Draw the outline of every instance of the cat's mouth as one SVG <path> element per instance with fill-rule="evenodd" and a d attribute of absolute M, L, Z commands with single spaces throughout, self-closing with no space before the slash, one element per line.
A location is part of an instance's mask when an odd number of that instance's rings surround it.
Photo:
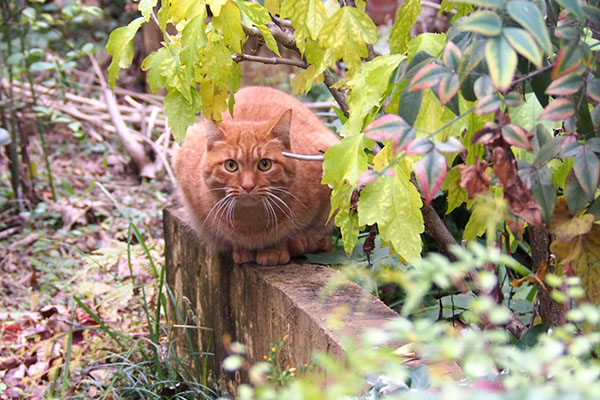
<path fill-rule="evenodd" d="M 262 203 L 264 197 L 260 195 L 255 193 L 240 193 L 235 196 L 237 205 L 243 207 L 247 207 L 256 206 Z"/>

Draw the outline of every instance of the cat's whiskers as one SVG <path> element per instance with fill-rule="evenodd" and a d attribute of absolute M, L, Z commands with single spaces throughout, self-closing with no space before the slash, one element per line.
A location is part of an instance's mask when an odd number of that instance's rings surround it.
<path fill-rule="evenodd" d="M 235 209 L 235 205 L 236 201 L 234 193 L 228 193 L 228 194 L 215 203 L 207 215 L 202 225 L 202 229 L 204 229 L 206 222 L 210 222 L 212 229 L 219 224 L 218 219 L 222 216 L 224 212 L 227 212 L 227 222 L 235 229 L 232 216 L 230 214 L 232 213 L 232 209 Z"/>
<path fill-rule="evenodd" d="M 237 231 L 237 229 L 234 222 L 234 216 L 237 199 L 234 195 L 231 200 L 231 201 L 228 202 L 227 209 L 227 221 L 232 228 Z"/>
<path fill-rule="evenodd" d="M 275 230 L 277 230 L 278 225 L 278 221 L 276 213 L 269 201 L 268 198 L 263 197 L 261 200 L 266 213 L 267 221 L 267 226 L 269 226 L 273 224 L 275 226 Z"/>
<path fill-rule="evenodd" d="M 269 186 L 269 189 L 273 191 L 280 192 L 285 194 L 288 195 L 296 200 L 302 207 L 306 209 L 306 205 L 295 195 L 282 187 L 276 186 Z"/>
<path fill-rule="evenodd" d="M 285 201 L 275 194 L 270 192 L 266 192 L 267 196 L 266 199 L 271 200 L 271 199 L 274 201 L 268 201 L 273 205 L 279 209 L 290 222 L 295 229 L 299 229 L 295 221 L 295 215 L 291 209 Z"/>

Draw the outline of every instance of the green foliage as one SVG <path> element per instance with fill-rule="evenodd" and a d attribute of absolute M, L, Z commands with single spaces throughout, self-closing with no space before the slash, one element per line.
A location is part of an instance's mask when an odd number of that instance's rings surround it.
<path fill-rule="evenodd" d="M 41 83 L 46 88 L 64 97 L 64 89 L 75 87 L 70 75 L 80 58 L 94 51 L 95 47 L 88 31 L 89 26 L 98 22 L 103 10 L 99 8 L 82 4 L 80 0 L 69 0 L 57 5 L 42 1 L 28 2 L 18 0 L 2 1 L 0 12 L 0 59 L 2 59 L 0 77 L 3 81 L 4 88 L 0 96 L 0 111 L 3 127 L 10 139 L 7 143 L 11 172 L 11 184 L 16 205 L 21 209 L 25 195 L 33 204 L 39 200 L 34 191 L 33 173 L 34 167 L 29 161 L 29 150 L 25 139 L 29 133 L 28 129 L 39 135 L 49 187 L 53 200 L 57 201 L 57 191 L 51 166 L 49 150 L 45 140 L 45 132 L 55 126 L 65 125 L 75 135 L 81 135 L 80 126 L 51 106 L 42 105 L 38 101 L 38 89 L 34 84 Z M 27 109 L 35 114 L 35 128 L 24 128 L 16 113 Z M 31 105 L 17 99 L 26 95 L 15 93 L 19 89 L 30 93 Z"/>
<path fill-rule="evenodd" d="M 599 371 L 592 349 L 597 345 L 597 313 L 585 308 L 584 317 L 572 303 L 582 295 L 570 282 L 577 276 L 585 289 L 586 301 L 600 303 L 598 223 L 600 171 L 600 71 L 596 62 L 600 48 L 597 38 L 598 11 L 592 3 L 571 1 L 465 0 L 443 3 L 445 10 L 456 5 L 457 19 L 445 35 L 424 34 L 411 39 L 409 33 L 421 6 L 419 1 L 404 1 L 389 37 L 390 54 L 373 54 L 371 46 L 377 39 L 377 30 L 359 3 L 355 6 L 309 0 L 267 1 L 264 6 L 243 1 L 209 0 L 213 19 L 193 20 L 201 12 L 183 1 L 163 3 L 157 15 L 163 31 L 169 21 L 176 29 L 162 49 L 144 61 L 152 88 L 167 88 L 166 110 L 178 141 L 199 109 L 216 120 L 239 85 L 239 55 L 247 35 L 260 33 L 272 50 L 275 42 L 297 50 L 303 60 L 291 63 L 306 67 L 291 82 L 298 93 L 324 81 L 337 96 L 344 89 L 342 139 L 324 154 L 323 183 L 332 187 L 331 216 L 340 228 L 345 252 L 351 255 L 364 229 L 378 233 L 393 259 L 380 281 L 397 283 L 403 296 L 398 302 L 404 315 L 430 312 L 432 291 L 460 289 L 462 308 L 451 307 L 455 319 L 467 327 L 477 323 L 482 330 L 460 329 L 445 323 L 400 320 L 382 336 L 387 340 L 410 340 L 421 357 L 434 361 L 459 361 L 469 383 L 464 397 L 475 397 L 478 381 L 503 389 L 500 394 L 555 398 L 572 391 L 582 398 L 591 395 Z M 350 353 L 350 361 L 343 367 L 322 356 L 321 367 L 336 379 L 322 391 L 316 389 L 315 376 L 293 382 L 278 391 L 267 385 L 240 388 L 239 398 L 291 398 L 291 393 L 301 393 L 307 398 L 335 398 L 359 395 L 368 371 L 394 374 L 398 398 L 404 397 L 409 375 L 422 383 L 424 376 L 399 366 L 392 354 L 382 352 Z M 486 328 L 514 322 L 516 304 L 527 303 L 530 311 L 537 291 L 542 289 L 561 304 L 563 326 L 546 334 L 535 321 L 528 321 L 533 329 L 515 350 L 506 331 Z M 424 218 L 423 207 L 447 209 L 446 221 L 455 239 L 486 242 L 487 248 L 475 246 L 455 252 L 455 265 L 433 253 L 420 260 L 423 244 L 445 250 L 449 243 L 424 241 L 423 231 L 433 234 L 440 223 Z M 441 397 L 460 390 L 456 384 L 431 380 Z M 495 247 L 520 257 L 527 267 L 496 254 Z M 535 239 L 536 232 L 550 242 L 550 256 L 540 259 L 548 247 Z M 568 387 L 563 377 L 576 375 L 582 387 Z M 574 360 L 573 372 L 567 368 L 569 356 Z M 516 294 L 523 303 L 506 301 Z M 570 306 L 580 319 L 571 319 Z"/>
<path fill-rule="evenodd" d="M 599 385 L 600 366 L 593 354 L 600 344 L 600 311 L 590 304 L 582 304 L 569 311 L 565 325 L 551 329 L 545 324 L 536 324 L 524 333 L 519 341 L 514 342 L 505 330 L 489 328 L 490 323 L 505 324 L 510 320 L 510 309 L 524 311 L 517 299 L 508 299 L 498 305 L 489 295 L 469 293 L 448 295 L 443 302 L 450 310 L 436 311 L 441 319 L 399 317 L 386 323 L 382 328 L 368 330 L 362 334 L 360 343 L 345 341 L 347 354 L 343 363 L 328 355 L 320 354 L 314 357 L 319 373 L 308 373 L 288 382 L 282 387 L 265 378 L 269 371 L 260 363 L 249 369 L 250 385 L 241 385 L 238 390 L 237 399 L 283 399 L 292 398 L 315 399 L 410 399 L 415 398 L 452 399 L 457 397 L 475 399 L 490 396 L 499 399 L 529 398 L 560 399 L 567 397 L 590 399 L 595 398 Z M 401 309 L 406 316 L 419 310 L 433 284 L 439 289 L 452 288 L 455 281 L 471 275 L 472 290 L 484 291 L 495 284 L 495 275 L 489 271 L 491 267 L 527 274 L 527 270 L 512 258 L 480 245 L 472 244 L 467 249 L 456 247 L 453 251 L 457 261 L 453 262 L 437 254 L 432 254 L 401 270 L 385 269 L 379 272 L 385 281 L 394 282 L 406 289 L 407 296 Z M 416 368 L 400 361 L 406 357 L 427 361 Z M 549 287 L 562 287 L 566 282 L 555 276 L 547 279 Z M 470 329 L 457 324 L 459 320 L 468 322 L 472 326 L 489 327 L 485 329 Z M 524 293 L 529 288 L 523 287 L 517 290 Z M 505 288 L 507 294 L 514 289 Z"/>

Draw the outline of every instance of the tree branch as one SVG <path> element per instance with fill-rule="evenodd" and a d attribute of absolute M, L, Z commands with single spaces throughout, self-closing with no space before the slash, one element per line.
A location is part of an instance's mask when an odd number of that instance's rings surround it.
<path fill-rule="evenodd" d="M 232 59 L 238 63 L 244 61 L 257 62 L 265 64 L 273 64 L 271 65 L 279 64 L 295 66 L 297 67 L 306 69 L 310 65 L 305 61 L 286 58 L 280 57 L 268 57 L 258 56 L 247 54 L 236 54 L 232 55 Z"/>
<path fill-rule="evenodd" d="M 304 60 L 297 60 L 297 64 L 294 60 L 280 57 L 266 57 L 250 56 L 254 59 L 248 59 L 249 55 L 236 55 L 232 56 L 236 62 L 247 61 L 261 62 L 267 64 L 283 64 L 296 66 L 305 69 L 311 66 Z M 275 22 L 269 22 L 267 25 L 277 42 L 285 47 L 294 51 L 300 56 L 301 54 L 298 48 L 291 32 L 282 30 Z M 332 87 L 336 82 L 330 72 L 326 70 L 323 72 L 324 82 L 330 92 L 340 107 L 345 116 L 349 117 L 349 108 L 346 102 L 346 96 L 344 92 Z M 263 36 L 256 27 L 249 27 L 242 24 L 245 33 L 250 36 L 261 37 Z M 235 59 L 241 57 L 241 59 Z"/>

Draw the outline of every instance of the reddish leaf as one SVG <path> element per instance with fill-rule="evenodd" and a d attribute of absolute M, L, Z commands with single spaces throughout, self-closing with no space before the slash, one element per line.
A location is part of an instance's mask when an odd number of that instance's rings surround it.
<path fill-rule="evenodd" d="M 556 95 L 565 96 L 573 95 L 581 88 L 583 84 L 583 80 L 581 76 L 573 73 L 565 75 L 555 80 L 550 83 L 545 92 L 546 94 L 556 96 Z"/>
<path fill-rule="evenodd" d="M 563 121 L 575 114 L 575 107 L 571 99 L 565 98 L 560 98 L 551 102 L 542 112 L 538 117 L 538 120 Z"/>
<path fill-rule="evenodd" d="M 501 99 L 495 95 L 491 94 L 483 97 L 477 102 L 474 112 L 479 115 L 486 114 L 494 112 L 499 109 L 502 103 Z"/>
<path fill-rule="evenodd" d="M 584 55 L 579 46 L 567 46 L 560 49 L 557 56 L 554 66 L 552 70 L 551 77 L 553 80 L 559 78 L 572 72 L 576 70 L 583 63 Z"/>
<path fill-rule="evenodd" d="M 443 51 L 442 60 L 445 66 L 452 70 L 456 71 L 461 61 L 462 53 L 458 47 L 457 47 L 453 42 L 449 41 Z"/>
<path fill-rule="evenodd" d="M 373 182 L 374 181 L 381 175 L 376 172 L 376 171 L 371 170 L 367 170 L 362 173 L 357 180 L 358 185 L 366 185 Z"/>
<path fill-rule="evenodd" d="M 462 151 L 465 149 L 462 143 L 455 137 L 449 137 L 446 142 L 442 143 L 435 143 L 436 150 L 442 153 L 457 153 Z"/>
<path fill-rule="evenodd" d="M 377 119 L 367 126 L 365 133 L 365 137 L 374 140 L 382 142 L 392 140 L 395 153 L 401 149 L 406 144 L 416 136 L 416 131 L 400 117 L 396 115 L 389 114 Z"/>
<path fill-rule="evenodd" d="M 429 152 L 434 148 L 434 144 L 427 138 L 417 138 L 409 143 L 406 147 L 406 154 L 421 154 Z"/>
<path fill-rule="evenodd" d="M 475 164 L 467 166 L 468 165 L 463 165 L 457 166 L 461 176 L 460 186 L 467 191 L 468 197 L 469 199 L 473 199 L 477 194 L 487 192 L 490 185 L 491 177 L 485 173 L 488 165 L 487 162 L 481 162 L 476 159 Z"/>
<path fill-rule="evenodd" d="M 600 102 L 600 79 L 596 78 L 592 78 L 594 79 L 589 80 L 587 85 L 587 89 L 586 91 L 587 95 L 591 97 L 595 102 Z"/>
<path fill-rule="evenodd" d="M 449 70 L 445 67 L 437 64 L 428 64 L 422 68 L 416 73 L 411 82 L 409 86 L 409 91 L 413 91 L 422 90 L 429 88 L 439 83 L 443 77 L 449 74 Z"/>
<path fill-rule="evenodd" d="M 432 201 L 435 195 L 439 191 L 447 172 L 447 163 L 445 157 L 440 153 L 435 150 L 431 150 L 420 160 L 414 166 L 416 176 L 421 186 L 421 187 L 425 201 L 428 205 Z"/>
<path fill-rule="evenodd" d="M 531 139 L 531 133 L 527 132 L 521 127 L 517 125 L 513 124 L 509 124 L 502 127 L 502 136 L 505 141 L 509 144 L 513 146 L 519 147 L 530 151 L 532 150 L 530 141 Z"/>
<path fill-rule="evenodd" d="M 488 122 L 483 128 L 479 130 L 472 136 L 471 141 L 474 144 L 489 144 L 500 136 L 500 132 L 496 123 Z"/>
<path fill-rule="evenodd" d="M 493 156 L 494 172 L 504 187 L 503 195 L 507 201 L 510 211 L 515 215 L 520 217 L 534 226 L 543 226 L 543 214 L 540 206 L 533 197 L 530 191 L 520 178 L 514 162 L 514 158 L 509 150 L 501 146 L 494 147 Z"/>
<path fill-rule="evenodd" d="M 450 101 L 454 97 L 458 91 L 460 84 L 459 79 L 457 74 L 453 73 L 444 76 L 441 81 L 439 87 L 439 93 L 441 104 L 444 105 Z"/>

